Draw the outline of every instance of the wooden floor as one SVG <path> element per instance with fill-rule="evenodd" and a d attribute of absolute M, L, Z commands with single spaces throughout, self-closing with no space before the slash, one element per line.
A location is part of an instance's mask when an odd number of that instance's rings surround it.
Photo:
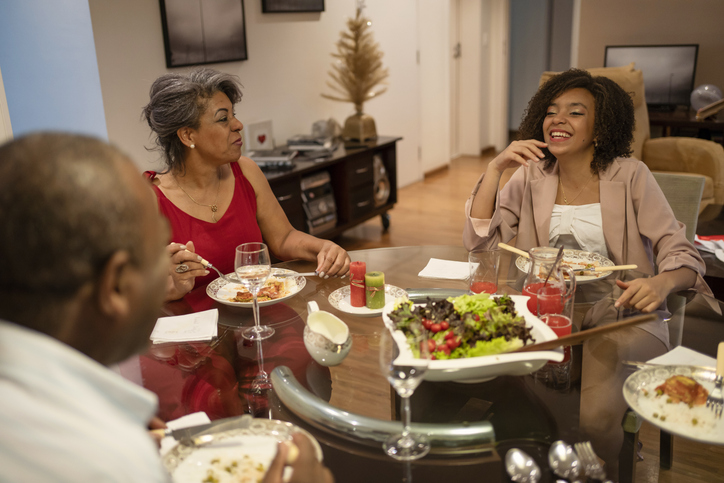
<path fill-rule="evenodd" d="M 422 181 L 398 190 L 398 204 L 390 211 L 391 223 L 388 232 L 383 232 L 381 221 L 376 218 L 344 233 L 336 241 L 347 250 L 354 250 L 383 247 L 421 245 L 462 245 L 463 213 L 466 199 L 490 158 L 463 157 L 452 160 L 449 169 L 440 170 L 425 177 Z M 643 460 L 637 464 L 636 483 L 647 483 L 662 482 L 667 483 L 724 482 L 724 448 L 690 441 L 678 437 L 674 438 L 674 462 L 671 470 L 661 471 L 659 467 L 659 430 L 645 422 L 640 433 L 640 439 L 643 443 Z M 509 178 L 510 172 L 504 178 Z"/>

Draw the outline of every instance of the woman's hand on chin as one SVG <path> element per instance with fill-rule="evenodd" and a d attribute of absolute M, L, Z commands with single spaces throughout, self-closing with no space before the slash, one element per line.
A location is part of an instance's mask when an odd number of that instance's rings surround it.
<path fill-rule="evenodd" d="M 185 245 L 177 243 L 172 243 L 167 246 L 167 251 L 171 259 L 171 264 L 169 268 L 169 279 L 167 291 L 167 300 L 176 300 L 182 297 L 193 289 L 196 277 L 208 275 L 208 272 L 200 262 L 201 257 L 195 253 L 195 248 L 193 242 L 189 241 Z"/>
<path fill-rule="evenodd" d="M 336 244 L 328 240 L 323 240 L 322 247 L 317 256 L 318 265 L 316 270 L 320 277 L 328 278 L 331 276 L 343 276 L 347 274 L 349 270 L 350 260 L 349 256 L 346 251 Z"/>

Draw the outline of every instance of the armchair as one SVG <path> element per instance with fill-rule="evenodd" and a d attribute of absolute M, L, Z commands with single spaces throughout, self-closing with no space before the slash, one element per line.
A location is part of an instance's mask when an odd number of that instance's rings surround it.
<path fill-rule="evenodd" d="M 699 221 L 707 221 L 716 218 L 724 206 L 724 149 L 720 144 L 710 141 L 694 138 L 676 137 L 650 138 L 650 129 L 647 105 L 645 101 L 643 75 L 631 62 L 628 66 L 586 69 L 594 76 L 605 76 L 616 82 L 627 92 L 631 93 L 633 98 L 636 122 L 633 147 L 633 156 L 646 164 L 652 172 L 660 172 L 681 175 L 704 175 L 705 182 L 701 201 L 699 207 Z M 541 85 L 557 72 L 543 72 L 540 81 Z"/>

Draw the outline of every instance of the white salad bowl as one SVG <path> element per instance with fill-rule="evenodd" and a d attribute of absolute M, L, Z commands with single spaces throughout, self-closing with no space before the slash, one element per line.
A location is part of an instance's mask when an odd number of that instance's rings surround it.
<path fill-rule="evenodd" d="M 503 375 L 525 375 L 537 371 L 549 361 L 561 362 L 564 357 L 562 349 L 546 351 L 506 353 L 500 354 L 459 359 L 437 360 L 431 360 L 424 380 L 433 381 L 453 381 L 465 383 L 475 383 L 487 381 Z M 531 327 L 531 334 L 537 343 L 555 339 L 557 335 L 542 321 L 531 313 L 527 308 L 528 296 L 516 295 L 510 295 L 514 302 L 516 311 L 524 318 L 527 327 Z M 394 308 L 395 303 L 386 305 L 383 315 L 383 320 L 390 331 L 394 329 L 394 322 L 387 316 Z"/>

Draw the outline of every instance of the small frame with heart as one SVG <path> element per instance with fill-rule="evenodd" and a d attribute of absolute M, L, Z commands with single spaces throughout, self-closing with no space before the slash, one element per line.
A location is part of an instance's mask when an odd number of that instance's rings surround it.
<path fill-rule="evenodd" d="M 248 150 L 270 150 L 274 148 L 274 144 L 272 128 L 272 120 L 248 124 L 243 130 L 247 132 L 245 138 Z"/>

